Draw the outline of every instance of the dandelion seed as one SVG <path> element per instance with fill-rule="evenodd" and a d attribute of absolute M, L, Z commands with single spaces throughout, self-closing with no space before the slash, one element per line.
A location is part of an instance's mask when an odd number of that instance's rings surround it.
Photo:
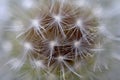
<path fill-rule="evenodd" d="M 62 16 L 60 15 L 54 15 L 53 17 L 55 22 L 57 22 L 58 28 L 63 36 L 63 37 L 67 37 L 66 36 L 64 32 L 63 28 L 61 24 L 62 20 Z"/>
<path fill-rule="evenodd" d="M 82 78 L 84 77 L 74 71 L 66 62 L 64 62 L 65 66 L 73 73 L 80 78 Z"/>
<path fill-rule="evenodd" d="M 74 48 L 75 48 L 75 61 L 77 58 L 79 54 L 80 50 L 79 48 L 81 48 L 81 42 L 80 41 L 74 41 Z M 81 51 L 82 52 L 82 51 Z M 81 54 L 82 54 L 82 53 Z"/>
<path fill-rule="evenodd" d="M 46 31 L 45 30 L 41 25 L 40 20 L 36 19 L 32 20 L 32 26 L 35 30 L 35 31 L 38 35 L 42 36 L 43 39 L 46 39 L 42 31 L 42 30 Z"/>
<path fill-rule="evenodd" d="M 81 33 L 82 34 L 82 38 L 88 42 L 88 44 L 91 44 L 87 38 L 87 35 L 89 35 L 88 31 L 84 28 L 83 20 L 79 19 L 76 21 L 75 27 L 77 27 Z"/>
<path fill-rule="evenodd" d="M 54 49 L 54 47 L 58 45 L 58 42 L 56 41 L 51 41 L 49 42 L 50 52 L 49 61 L 48 66 L 49 66 L 53 55 Z"/>

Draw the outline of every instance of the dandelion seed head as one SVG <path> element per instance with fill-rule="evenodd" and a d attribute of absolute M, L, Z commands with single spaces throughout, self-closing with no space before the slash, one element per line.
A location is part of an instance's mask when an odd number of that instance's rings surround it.
<path fill-rule="evenodd" d="M 77 79 L 81 80 L 84 75 L 84 79 L 92 79 L 90 80 L 96 79 L 96 75 L 94 75 L 94 72 L 98 71 L 102 72 L 104 69 L 102 68 L 108 69 L 107 58 L 110 56 L 105 54 L 110 53 L 111 53 L 111 46 L 116 45 L 120 39 L 109 31 L 107 27 L 107 25 L 112 22 L 113 21 L 109 22 L 108 17 L 113 19 L 114 17 L 118 16 L 120 12 L 118 4 L 116 5 L 116 3 L 107 9 L 100 5 L 101 4 L 100 0 L 99 1 L 93 0 L 21 0 L 19 6 L 19 1 L 13 0 L 10 4 L 12 3 L 12 7 L 13 9 L 11 11 L 11 4 L 9 8 L 8 5 L 5 0 L 1 0 L 0 2 L 0 20 L 2 21 L 7 20 L 11 17 L 11 13 L 12 11 L 13 15 L 9 22 L 5 23 L 11 28 L 10 30 L 14 31 L 19 34 L 17 38 L 13 38 L 14 34 L 9 36 L 8 34 L 8 37 L 12 38 L 12 40 L 17 39 L 13 43 L 9 41 L 3 41 L 3 42 L 0 48 L 2 48 L 2 52 L 7 53 L 11 53 L 10 57 L 16 56 L 12 59 L 8 61 L 7 65 L 11 67 L 9 68 L 15 70 L 20 70 L 20 74 L 23 70 L 23 74 L 27 74 L 27 79 L 30 79 L 30 77 L 40 80 L 66 80 Z M 117 53 L 112 53 L 112 58 L 119 60 L 120 60 L 120 55 Z M 20 47 L 15 44 L 21 42 L 23 42 L 22 43 Z M 1 32 L 0 33 L 4 33 L 2 30 L 7 28 L 1 27 Z M 6 29 L 7 33 L 5 32 L 5 38 L 9 32 Z M 117 41 L 116 42 L 111 45 L 112 40 L 113 41 Z M 13 22 L 13 24 L 9 26 L 8 23 L 9 24 L 10 23 Z M 1 34 L 0 38 L 4 40 Z M 15 1 L 16 2 L 13 6 L 13 2 Z M 13 10 L 18 9 L 18 12 Z M 88 78 L 88 77 L 90 73 L 90 78 Z M 23 76 L 25 76 L 25 80 L 26 80 L 26 75 Z M 1 1 L 3 2 L 2 4 Z M 115 13 L 112 12 L 117 12 Z M 17 49 L 19 48 L 20 50 Z"/>
<path fill-rule="evenodd" d="M 39 58 L 43 60 L 45 60 L 45 62 L 44 66 L 48 66 L 48 70 L 50 67 L 54 67 L 54 65 L 58 62 L 62 62 L 64 66 L 62 66 L 62 72 L 64 72 L 63 69 L 63 67 L 66 71 L 67 69 L 69 70 L 77 76 L 80 77 L 80 75 L 71 68 L 72 67 L 75 65 L 74 60 L 80 60 L 80 61 L 85 59 L 85 57 L 87 57 L 89 51 L 89 54 L 93 53 L 90 51 L 92 50 L 87 50 L 84 48 L 83 47 L 94 47 L 96 41 L 89 41 L 91 40 L 90 37 L 94 37 L 90 34 L 94 33 L 94 31 L 90 31 L 88 27 L 90 25 L 91 29 L 93 25 L 93 27 L 97 27 L 96 24 L 97 21 L 92 19 L 97 17 L 95 16 L 93 16 L 93 18 L 85 22 L 85 18 L 86 19 L 91 16 L 89 13 L 91 13 L 92 11 L 90 12 L 86 10 L 84 11 L 79 7 L 70 3 L 67 3 L 67 0 L 64 4 L 58 1 L 54 1 L 50 6 L 50 10 L 46 10 L 46 14 L 43 16 L 41 21 L 37 19 L 32 20 L 32 26 L 39 31 L 42 36 L 45 36 L 46 39 L 42 39 L 36 35 L 36 31 L 34 31 L 34 29 L 30 31 L 28 31 L 28 36 L 27 40 L 31 39 L 32 41 L 32 44 L 37 47 L 34 52 L 38 53 L 35 56 L 35 54 L 33 55 L 35 59 Z M 44 65 L 39 61 L 32 63 L 36 65 L 36 67 L 41 67 Z M 30 44 L 27 44 L 25 48 L 28 50 L 29 50 L 32 48 Z M 42 27 L 46 30 L 44 33 L 44 30 L 41 30 L 41 25 L 42 23 Z M 85 40 L 80 38 L 83 37 L 85 38 Z M 86 16 L 88 17 L 84 16 L 87 15 L 89 14 L 90 15 L 90 16 Z M 88 43 L 88 42 L 92 44 L 90 46 Z M 33 33 L 32 38 L 31 37 L 31 33 L 32 35 Z M 72 66 L 70 68 L 69 65 L 71 65 Z M 42 14 L 44 13 L 39 12 Z M 75 28 L 78 27 L 79 29 Z M 81 45 L 82 45 L 84 46 L 81 47 Z M 80 47 L 83 49 L 78 48 Z M 61 69 L 60 65 L 59 68 Z M 93 39 L 96 40 L 96 39 L 97 38 Z M 56 70 L 55 74 L 57 72 Z M 58 25 L 55 24 L 57 23 Z M 84 15 L 82 14 L 86 14 Z M 95 26 L 94 24 L 95 22 Z M 72 45 L 71 43 L 72 41 Z M 75 7 L 77 8 L 74 8 Z M 86 36 L 87 35 L 89 36 Z"/>
<path fill-rule="evenodd" d="M 68 0 L 65 0 L 65 4 L 64 2 L 63 4 L 64 0 L 60 1 L 61 0 L 52 0 L 54 2 L 53 3 L 49 3 L 52 1 L 50 0 L 48 0 L 48 4 L 46 1 L 45 4 L 40 7 L 39 8 L 38 15 L 34 15 L 39 17 L 36 18 L 29 21 L 31 21 L 31 22 L 28 29 L 23 34 L 23 36 L 22 39 L 27 42 L 23 42 L 23 47 L 25 51 L 25 53 L 29 52 L 31 54 L 26 54 L 26 56 L 24 56 L 25 60 L 30 60 L 31 64 L 34 68 L 39 69 L 48 68 L 46 69 L 52 73 L 53 74 L 54 72 L 57 77 L 59 73 L 57 72 L 62 72 L 63 78 L 65 80 L 66 76 L 65 74 L 68 70 L 75 75 L 80 78 L 81 78 L 81 76 L 74 68 L 74 64 L 75 66 L 76 62 L 80 62 L 88 59 L 88 57 L 93 58 L 89 55 L 96 53 L 94 51 L 90 50 L 92 48 L 98 51 L 96 48 L 98 48 L 94 45 L 97 44 L 98 40 L 97 32 L 96 32 L 98 28 L 99 22 L 96 15 L 93 15 L 91 8 L 87 8 L 87 4 L 85 0 L 82 0 L 78 2 L 79 6 L 74 4 L 74 1 L 69 3 Z M 56 67 L 57 64 L 58 66 L 58 63 L 63 63 L 59 65 L 61 66 Z M 78 0 L 76 0 L 77 3 Z M 33 4 L 31 3 L 30 3 L 31 5 Z M 83 8 L 84 6 L 85 8 L 85 9 Z M 34 51 L 31 50 L 35 49 L 34 50 Z M 45 72 L 47 72 L 45 69 Z"/>

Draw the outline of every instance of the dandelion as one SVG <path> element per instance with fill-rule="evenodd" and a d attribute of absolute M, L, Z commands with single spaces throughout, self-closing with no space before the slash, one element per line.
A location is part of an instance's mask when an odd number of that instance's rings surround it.
<path fill-rule="evenodd" d="M 42 0 L 38 1 L 28 0 L 22 0 L 21 5 L 18 5 L 20 10 L 17 11 L 19 11 L 16 15 L 16 12 L 12 11 L 10 12 L 14 15 L 10 22 L 14 23 L 14 24 L 6 30 L 3 31 L 12 32 L 13 36 L 9 36 L 14 40 L 13 43 L 8 42 L 2 45 L 3 49 L 7 51 L 7 53 L 10 52 L 10 59 L 8 60 L 6 65 L 14 72 L 15 70 L 21 78 L 19 79 L 24 80 L 33 80 L 31 79 L 38 80 L 59 80 L 57 79 L 64 80 L 74 80 L 72 79 L 79 80 L 92 80 L 99 79 L 98 75 L 96 74 L 104 74 L 104 71 L 106 71 L 110 69 L 110 65 L 109 67 L 110 61 L 108 60 L 115 58 L 115 60 L 119 60 L 119 55 L 117 54 L 113 54 L 111 50 L 110 52 L 111 47 L 109 47 L 115 45 L 116 44 L 111 42 L 119 42 L 120 39 L 112 33 L 110 31 L 106 26 L 108 25 L 103 22 L 107 17 L 106 18 L 104 14 L 104 10 L 101 5 L 97 5 L 93 6 L 93 4 L 87 0 L 48 0 L 44 1 Z M 16 17 L 20 11 L 19 17 Z M 112 54 L 107 54 L 110 53 Z"/>

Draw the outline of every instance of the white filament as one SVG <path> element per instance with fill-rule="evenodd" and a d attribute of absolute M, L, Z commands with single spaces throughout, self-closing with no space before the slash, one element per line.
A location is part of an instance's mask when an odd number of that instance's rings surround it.
<path fill-rule="evenodd" d="M 14 70 L 18 69 L 19 70 L 22 66 L 24 63 L 20 60 L 16 58 L 15 58 L 11 60 L 7 63 L 7 64 L 11 66 L 11 69 L 16 69 Z"/>
<path fill-rule="evenodd" d="M 52 57 L 54 51 L 53 51 L 55 46 L 59 45 L 57 44 L 59 43 L 55 40 L 56 41 L 51 41 L 49 42 L 50 52 L 49 60 L 48 65 L 49 67 Z"/>
<path fill-rule="evenodd" d="M 40 60 L 38 61 L 34 61 L 35 67 L 38 68 L 44 68 L 45 67 L 42 61 Z"/>

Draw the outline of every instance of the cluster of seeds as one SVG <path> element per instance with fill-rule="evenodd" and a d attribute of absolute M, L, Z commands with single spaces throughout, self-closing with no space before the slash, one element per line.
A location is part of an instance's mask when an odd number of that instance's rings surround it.
<path fill-rule="evenodd" d="M 41 7 L 40 8 L 39 14 L 36 18 L 31 21 L 31 25 L 30 28 L 25 31 L 23 35 L 22 33 L 22 37 L 24 41 L 24 45 L 27 56 L 26 56 L 31 62 L 33 66 L 33 63 L 35 67 L 49 70 L 49 71 L 54 73 L 62 71 L 63 73 L 64 74 L 66 70 L 68 70 L 75 74 L 76 76 L 81 77 L 83 77 L 82 76 L 75 72 L 74 69 L 73 69 L 76 63 L 76 62 L 80 62 L 89 58 L 91 58 L 94 56 L 94 52 L 93 50 L 98 42 L 99 41 L 98 38 L 99 37 L 98 32 L 98 25 L 99 25 L 97 17 L 94 14 L 90 8 L 86 7 L 80 7 L 74 4 L 75 3 L 57 1 L 57 0 L 52 3 L 50 1 Z"/>

